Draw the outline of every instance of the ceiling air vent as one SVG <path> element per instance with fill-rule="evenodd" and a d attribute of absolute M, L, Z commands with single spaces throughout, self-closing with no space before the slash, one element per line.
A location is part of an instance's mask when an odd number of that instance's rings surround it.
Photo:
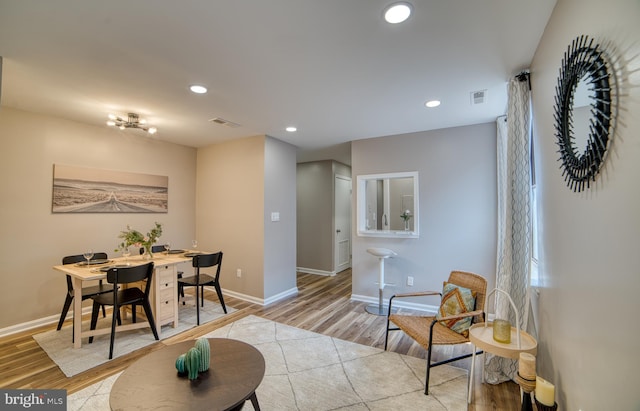
<path fill-rule="evenodd" d="M 470 99 L 471 105 L 476 105 L 483 104 L 486 102 L 486 98 L 487 90 L 481 90 L 479 91 L 475 91 L 470 93 Z"/>
<path fill-rule="evenodd" d="M 240 124 L 235 123 L 221 118 L 213 118 L 208 121 L 221 125 L 223 125 L 228 127 L 235 128 L 240 127 Z"/>

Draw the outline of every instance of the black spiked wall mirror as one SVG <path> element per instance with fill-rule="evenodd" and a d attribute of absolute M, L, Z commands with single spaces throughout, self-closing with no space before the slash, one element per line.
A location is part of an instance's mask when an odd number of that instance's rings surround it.
<path fill-rule="evenodd" d="M 569 188 L 578 193 L 588 188 L 600 170 L 606 157 L 608 147 L 614 131 L 615 119 L 615 106 L 612 102 L 612 97 L 615 97 L 615 79 L 610 66 L 601 48 L 592 38 L 583 35 L 573 40 L 564 55 L 556 87 L 555 108 L 554 112 L 557 144 L 559 148 L 562 174 Z"/>

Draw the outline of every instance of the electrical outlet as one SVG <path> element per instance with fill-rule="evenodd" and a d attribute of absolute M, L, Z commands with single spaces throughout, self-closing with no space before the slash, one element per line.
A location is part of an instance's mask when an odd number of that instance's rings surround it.
<path fill-rule="evenodd" d="M 407 279 L 407 286 L 413 286 L 414 284 L 414 277 L 412 276 L 408 276 Z"/>
<path fill-rule="evenodd" d="M 241 278 L 242 274 L 242 270 L 238 268 L 236 272 L 236 276 L 239 278 Z"/>

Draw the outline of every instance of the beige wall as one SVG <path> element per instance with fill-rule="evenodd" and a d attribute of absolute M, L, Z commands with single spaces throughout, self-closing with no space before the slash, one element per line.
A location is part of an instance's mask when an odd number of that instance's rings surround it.
<path fill-rule="evenodd" d="M 539 203 L 539 221 L 542 283 L 540 289 L 538 316 L 539 333 L 538 373 L 556 385 L 559 410 L 640 410 L 640 394 L 637 388 L 640 359 L 637 348 L 640 334 L 637 324 L 637 315 L 640 310 L 640 160 L 640 23 L 640 2 L 634 0 L 596 1 L 559 0 L 542 38 L 531 66 Z M 618 127 L 604 167 L 593 188 L 583 193 L 575 193 L 566 187 L 559 166 L 554 134 L 553 108 L 556 82 L 563 55 L 572 40 L 583 33 L 611 45 L 607 48 L 619 65 L 620 99 Z"/>
<path fill-rule="evenodd" d="M 198 150 L 196 217 L 196 229 L 198 240 L 207 248 L 224 252 L 220 283 L 222 287 L 232 295 L 259 303 L 267 303 L 275 296 L 296 292 L 295 255 L 295 146 L 262 135 L 213 145 Z M 271 222 L 271 212 L 280 212 L 280 222 Z M 236 275 L 237 269 L 241 269 L 241 278 Z"/>
<path fill-rule="evenodd" d="M 263 279 L 264 265 L 264 174 L 265 136 L 257 136 L 214 145 L 198 150 L 196 217 L 196 233 L 203 246 L 215 250 L 223 250 L 224 254 L 220 281 L 223 288 L 261 299 L 264 298 L 264 283 Z M 237 278 L 236 269 L 242 269 L 242 276 Z"/>
<path fill-rule="evenodd" d="M 60 263 L 63 256 L 82 253 L 88 247 L 114 255 L 119 233 L 129 224 L 145 233 L 157 221 L 164 225 L 161 240 L 169 240 L 174 248 L 189 248 L 193 238 L 199 239 L 199 250 L 224 251 L 221 284 L 229 293 L 261 303 L 296 291 L 295 264 L 295 147 L 266 136 L 258 136 L 196 150 L 192 148 L 162 142 L 135 130 L 122 131 L 82 124 L 2 107 L 0 111 L 0 134 L 3 146 L 0 156 L 0 187 L 2 195 L 0 202 L 0 253 L 2 257 L 0 299 L 0 329 L 30 323 L 35 324 L 58 319 L 66 291 L 64 276 L 50 268 Z M 54 163 L 169 176 L 169 212 L 164 214 L 51 214 L 52 175 Z M 276 224 L 266 218 L 273 211 L 280 211 L 282 220 Z M 236 277 L 236 269 L 242 269 L 242 277 Z M 264 256 L 267 242 L 269 254 Z"/>
<path fill-rule="evenodd" d="M 0 254 L 2 263 L 0 267 L 0 328 L 45 318 L 59 316 L 66 291 L 66 283 L 62 274 L 51 270 L 52 265 L 60 264 L 63 256 L 82 253 L 84 249 L 104 250 L 111 256 L 118 243 L 118 234 L 129 224 L 146 233 L 156 220 L 164 225 L 163 239 L 169 239 L 175 247 L 189 247 L 194 234 L 196 150 L 179 145 L 164 143 L 155 138 L 148 138 L 141 131 L 133 130 L 122 131 L 91 126 L 3 107 L 0 111 L 0 135 L 2 146 L 0 153 Z M 162 175 L 169 176 L 169 212 L 164 214 L 51 214 L 52 176 L 54 164 L 60 164 Z"/>

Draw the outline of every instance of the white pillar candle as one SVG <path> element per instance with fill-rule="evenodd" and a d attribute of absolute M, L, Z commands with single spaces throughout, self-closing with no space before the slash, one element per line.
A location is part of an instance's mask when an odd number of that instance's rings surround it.
<path fill-rule="evenodd" d="M 542 378 L 537 375 L 536 379 L 535 398 L 541 403 L 547 406 L 553 406 L 555 403 L 555 389 L 554 385 Z"/>
<path fill-rule="evenodd" d="M 520 377 L 530 380 L 534 380 L 536 377 L 536 361 L 535 356 L 529 353 L 519 353 L 519 373 Z"/>

